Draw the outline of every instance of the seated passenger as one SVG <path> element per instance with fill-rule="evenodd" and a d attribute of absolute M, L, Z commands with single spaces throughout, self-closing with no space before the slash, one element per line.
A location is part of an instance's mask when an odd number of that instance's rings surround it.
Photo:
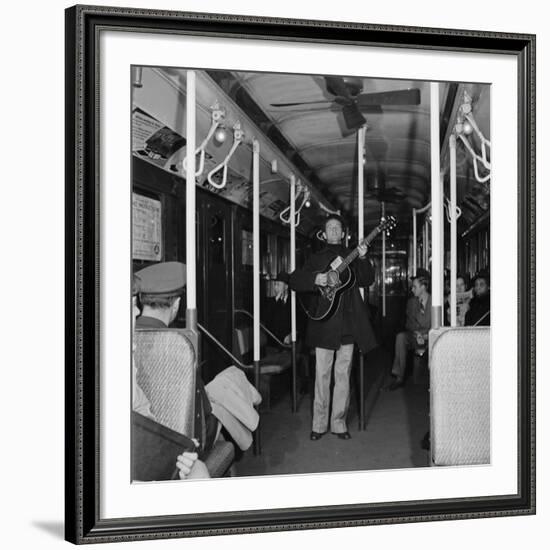
<path fill-rule="evenodd" d="M 406 365 L 407 351 L 420 348 L 426 348 L 428 340 L 428 335 L 431 325 L 431 297 L 429 291 L 429 275 L 427 271 L 419 269 L 412 281 L 412 291 L 414 296 L 410 298 L 407 303 L 406 314 L 406 321 L 405 326 L 406 330 L 397 334 L 395 342 L 395 351 L 394 360 L 392 368 L 392 380 L 387 388 L 390 392 L 404 385 L 404 377 Z"/>
<path fill-rule="evenodd" d="M 465 315 L 465 326 L 490 326 L 490 279 L 487 271 L 480 271 L 474 279 L 473 292 L 473 297 L 470 301 L 468 310 Z"/>
<path fill-rule="evenodd" d="M 201 451 L 207 453 L 212 449 L 223 425 L 241 450 L 246 450 L 252 443 L 251 432 L 255 430 L 260 420 L 254 406 L 261 401 L 260 395 L 252 385 L 248 383 L 243 372 L 233 366 L 225 369 L 205 387 L 199 375 L 196 379 L 197 397 L 200 401 L 201 424 L 199 436 Z M 136 320 L 136 328 L 167 328 L 176 319 L 186 282 L 185 264 L 178 262 L 164 262 L 150 265 L 136 273 L 140 280 L 140 300 L 143 307 L 142 315 Z M 221 391 L 222 386 L 228 391 Z"/>
<path fill-rule="evenodd" d="M 457 318 L 457 326 L 465 326 L 465 317 L 468 310 L 470 302 L 473 296 L 473 292 L 471 288 L 469 288 L 468 277 L 461 275 L 457 275 L 456 292 Z"/>
<path fill-rule="evenodd" d="M 469 307 L 469 303 L 473 295 L 473 291 L 469 287 L 467 276 L 461 275 L 457 275 L 456 286 L 456 306 L 457 310 L 456 321 L 456 326 L 464 326 L 466 313 Z M 446 298 L 446 325 L 450 325 L 450 293 Z"/>
<path fill-rule="evenodd" d="M 198 454 L 194 452 L 184 452 L 176 457 L 176 465 L 180 479 L 197 479 L 210 477 L 207 467 L 202 461 L 198 460 Z M 132 402 L 133 410 L 141 414 L 154 420 L 149 401 L 137 383 L 136 374 L 136 369 L 132 355 L 133 385 L 132 390 L 133 404 Z M 133 308 L 132 325 L 132 330 L 135 331 L 136 319 L 140 313 L 137 303 L 137 294 L 139 291 L 139 278 L 134 276 L 132 303 Z M 135 352 L 135 338 L 133 344 Z"/>

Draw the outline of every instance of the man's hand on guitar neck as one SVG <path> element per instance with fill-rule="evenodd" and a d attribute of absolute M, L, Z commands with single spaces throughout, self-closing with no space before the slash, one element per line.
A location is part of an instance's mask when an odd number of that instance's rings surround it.
<path fill-rule="evenodd" d="M 366 256 L 368 249 L 368 245 L 363 242 L 357 246 L 357 248 L 359 253 L 359 257 L 363 260 Z"/>
<path fill-rule="evenodd" d="M 327 274 L 325 273 L 318 273 L 315 278 L 315 279 L 314 283 L 318 286 L 324 287 L 327 286 L 328 280 Z"/>

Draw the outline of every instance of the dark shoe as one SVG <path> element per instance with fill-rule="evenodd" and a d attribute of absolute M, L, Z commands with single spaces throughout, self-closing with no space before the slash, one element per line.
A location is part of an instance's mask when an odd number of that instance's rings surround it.
<path fill-rule="evenodd" d="M 321 433 L 313 431 L 312 431 L 310 435 L 310 439 L 313 441 L 316 441 L 320 439 L 324 434 L 325 433 Z"/>
<path fill-rule="evenodd" d="M 339 438 L 343 440 L 347 440 L 351 439 L 351 436 L 349 432 L 347 431 L 345 432 L 339 433 L 331 432 Z"/>
<path fill-rule="evenodd" d="M 385 388 L 387 392 L 388 391 L 394 391 L 404 386 L 404 382 L 403 379 L 400 379 L 394 376 L 393 375 L 391 383 Z"/>

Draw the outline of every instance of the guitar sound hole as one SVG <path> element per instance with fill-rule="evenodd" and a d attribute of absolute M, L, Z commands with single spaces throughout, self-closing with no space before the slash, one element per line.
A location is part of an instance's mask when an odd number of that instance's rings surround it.
<path fill-rule="evenodd" d="M 329 286 L 334 286 L 338 285 L 339 281 L 339 277 L 337 272 L 335 271 L 329 271 L 327 275 L 327 281 Z"/>

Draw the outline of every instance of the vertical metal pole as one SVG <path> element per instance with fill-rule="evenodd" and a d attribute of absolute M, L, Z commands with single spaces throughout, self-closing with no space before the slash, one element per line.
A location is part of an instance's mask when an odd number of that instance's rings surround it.
<path fill-rule="evenodd" d="M 358 158 L 358 241 L 361 241 L 364 237 L 364 172 L 366 165 L 366 160 L 364 156 L 365 128 L 364 126 L 358 129 L 358 152 L 357 150 Z M 362 287 L 360 291 L 362 298 L 364 298 L 364 290 Z"/>
<path fill-rule="evenodd" d="M 413 208 L 413 271 L 412 276 L 415 276 L 417 271 L 417 217 L 416 210 L 417 209 Z"/>
<path fill-rule="evenodd" d="M 431 199 L 432 233 L 431 237 L 432 247 L 432 263 L 431 268 L 432 290 L 432 311 L 431 318 L 432 328 L 439 328 L 442 324 L 443 300 L 443 260 L 442 256 L 443 224 L 443 197 L 441 181 L 440 160 L 440 152 L 439 103 L 439 83 L 433 81 L 430 85 L 430 132 L 431 154 Z"/>
<path fill-rule="evenodd" d="M 429 254 L 428 250 L 429 246 L 428 241 L 428 226 L 429 222 L 428 219 L 429 213 L 424 214 L 424 227 L 421 229 L 425 232 L 422 236 L 422 266 L 424 269 L 428 269 L 428 262 Z"/>
<path fill-rule="evenodd" d="M 196 141 L 196 72 L 188 69 L 186 87 L 186 152 L 187 159 L 186 168 L 186 249 L 186 300 L 186 327 L 197 332 L 196 289 L 196 225 L 195 221 L 196 213 L 195 157 Z"/>
<path fill-rule="evenodd" d="M 450 163 L 450 208 L 451 212 L 450 219 L 450 307 L 450 321 L 451 327 L 455 327 L 457 323 L 457 303 L 456 291 L 457 269 L 457 238 L 456 195 L 456 137 L 452 133 L 449 139 Z"/>
<path fill-rule="evenodd" d="M 364 174 L 366 167 L 366 161 L 364 152 L 366 127 L 362 126 L 358 131 L 358 149 L 357 153 L 358 157 L 358 241 L 360 242 L 364 237 Z M 359 423 L 359 429 L 361 432 L 364 428 L 364 395 L 365 391 L 364 384 L 364 356 L 359 348 L 359 392 L 360 400 Z M 364 300 L 364 289 L 360 287 L 361 298 Z"/>
<path fill-rule="evenodd" d="M 386 285 L 385 281 L 386 275 L 386 233 L 384 230 L 382 233 L 382 315 L 385 319 L 386 315 Z M 382 214 L 382 218 L 385 218 L 385 204 L 383 201 L 381 204 Z"/>
<path fill-rule="evenodd" d="M 295 292 L 291 289 L 291 319 L 292 367 L 292 412 L 296 412 L 297 408 L 297 383 L 296 344 L 296 297 Z M 290 273 L 296 269 L 296 227 L 295 223 L 296 219 L 295 207 L 296 203 L 296 183 L 295 176 L 292 174 L 290 178 L 290 265 Z"/>
<path fill-rule="evenodd" d="M 259 142 L 254 139 L 253 142 L 253 353 L 255 386 L 260 391 L 260 282 L 260 228 L 259 205 L 259 189 L 260 185 L 259 176 L 259 168 L 260 162 L 259 155 L 260 149 Z M 261 443 L 260 434 L 261 426 L 259 422 L 254 441 L 254 448 L 255 454 L 261 454 Z"/>

